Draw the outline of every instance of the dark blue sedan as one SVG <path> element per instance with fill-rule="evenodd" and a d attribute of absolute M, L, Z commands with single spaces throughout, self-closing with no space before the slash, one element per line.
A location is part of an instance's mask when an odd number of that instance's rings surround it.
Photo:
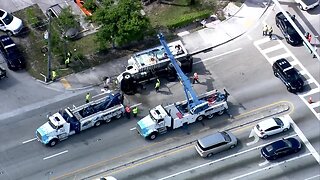
<path fill-rule="evenodd" d="M 265 146 L 261 149 L 261 155 L 268 160 L 273 160 L 286 156 L 290 154 L 295 153 L 301 150 L 301 145 L 300 141 L 294 138 L 289 138 L 287 139 L 282 139 L 274 142 Z"/>

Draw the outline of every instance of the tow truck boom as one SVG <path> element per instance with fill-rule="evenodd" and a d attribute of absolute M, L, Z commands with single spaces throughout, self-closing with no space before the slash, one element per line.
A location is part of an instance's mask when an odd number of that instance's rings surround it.
<path fill-rule="evenodd" d="M 170 50 L 166 42 L 162 33 L 161 33 L 157 35 L 168 56 L 171 61 L 172 64 L 175 69 L 180 80 L 184 88 L 184 91 L 187 99 L 188 107 L 189 111 L 191 111 L 198 105 L 204 102 L 204 101 L 198 99 L 197 95 L 193 89 L 191 85 L 191 83 L 189 79 L 184 73 L 181 69 Z"/>

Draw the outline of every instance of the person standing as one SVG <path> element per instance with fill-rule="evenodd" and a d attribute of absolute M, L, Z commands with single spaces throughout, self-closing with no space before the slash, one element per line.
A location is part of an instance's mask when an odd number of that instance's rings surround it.
<path fill-rule="evenodd" d="M 268 29 L 268 25 L 265 25 L 263 28 L 263 36 L 267 36 Z"/>
<path fill-rule="evenodd" d="M 160 81 L 157 77 L 157 81 L 155 86 L 156 92 L 158 92 L 160 87 Z"/>
<path fill-rule="evenodd" d="M 67 57 L 65 61 L 65 65 L 67 69 L 68 68 L 70 63 L 70 57 Z"/>
<path fill-rule="evenodd" d="M 268 29 L 268 34 L 271 41 L 272 37 L 273 30 L 271 25 Z"/>
<path fill-rule="evenodd" d="M 310 44 L 312 39 L 312 38 L 311 34 L 308 34 L 307 39 Z"/>
<path fill-rule="evenodd" d="M 86 103 L 89 103 L 91 98 L 91 96 L 89 92 L 88 92 L 85 97 L 86 101 Z"/>
<path fill-rule="evenodd" d="M 126 106 L 125 108 L 125 112 L 127 119 L 130 119 L 131 114 L 131 110 L 129 106 Z"/>
<path fill-rule="evenodd" d="M 138 110 L 137 106 L 133 108 L 132 111 L 134 117 L 137 117 L 138 111 Z"/>
<path fill-rule="evenodd" d="M 200 83 L 199 80 L 199 78 L 197 72 L 195 72 L 193 76 L 193 85 L 195 82 Z"/>
<path fill-rule="evenodd" d="M 54 70 L 52 70 L 52 81 L 55 81 L 57 77 L 57 72 Z"/>

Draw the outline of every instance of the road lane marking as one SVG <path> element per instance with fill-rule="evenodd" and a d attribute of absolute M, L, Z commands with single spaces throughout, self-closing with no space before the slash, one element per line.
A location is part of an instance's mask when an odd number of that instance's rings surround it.
<path fill-rule="evenodd" d="M 68 150 L 66 150 L 64 151 L 53 155 L 43 158 L 43 160 L 46 160 L 54 157 L 68 152 Z"/>
<path fill-rule="evenodd" d="M 286 115 L 289 119 L 290 122 L 293 127 L 294 131 L 296 132 L 299 137 L 303 142 L 314 157 L 319 164 L 320 164 L 320 157 L 316 150 L 315 149 L 311 144 L 309 141 L 300 129 L 289 115 Z"/>
<path fill-rule="evenodd" d="M 304 179 L 305 180 L 310 180 L 315 178 L 320 177 L 320 174 L 314 176 Z"/>
<path fill-rule="evenodd" d="M 65 89 L 70 89 L 71 88 L 71 84 L 64 78 L 61 78 L 60 82 L 61 82 Z"/>
<path fill-rule="evenodd" d="M 320 88 L 318 87 L 316 88 L 309 90 L 311 91 L 303 92 L 298 94 L 299 96 L 304 97 L 317 93 L 319 93 L 320 92 Z"/>
<path fill-rule="evenodd" d="M 254 131 L 254 129 L 252 129 L 250 133 L 249 138 L 254 137 L 254 140 L 253 141 L 246 144 L 248 146 L 250 146 L 258 142 L 260 138 L 258 137 Z"/>
<path fill-rule="evenodd" d="M 278 45 L 272 46 L 271 47 L 261 50 L 266 54 L 276 50 L 283 48 L 281 44 L 276 44 Z"/>
<path fill-rule="evenodd" d="M 36 138 L 32 138 L 34 139 L 30 139 L 23 142 L 21 143 L 23 144 L 36 140 Z"/>
<path fill-rule="evenodd" d="M 134 127 L 129 130 L 131 131 L 136 130 L 136 127 Z"/>
<path fill-rule="evenodd" d="M 205 59 L 204 59 L 200 61 L 194 62 L 193 65 L 197 65 L 196 64 L 211 60 L 213 60 L 215 58 L 220 57 L 225 55 L 230 54 L 237 51 L 241 50 L 243 48 L 239 48 L 232 50 L 218 55 Z"/>
<path fill-rule="evenodd" d="M 230 180 L 234 180 L 246 177 L 247 176 L 257 173 L 261 171 L 263 171 L 271 169 L 275 167 L 283 164 L 288 162 L 297 160 L 301 158 L 303 158 L 309 155 L 311 155 L 311 153 L 306 153 L 308 154 L 299 155 L 301 156 L 294 157 L 290 159 L 277 163 L 271 165 L 257 170 L 244 174 L 241 175 L 230 179 Z"/>
<path fill-rule="evenodd" d="M 265 159 L 265 161 L 261 163 L 259 163 L 259 166 L 264 166 L 268 164 L 269 162 L 269 161 Z"/>
<path fill-rule="evenodd" d="M 230 158 L 235 157 L 239 155 L 245 154 L 246 153 L 260 148 L 268 144 L 272 143 L 273 142 L 268 142 L 252 148 L 236 153 L 219 159 L 203 164 L 187 169 L 171 175 L 158 179 L 159 180 L 163 180 L 171 178 L 187 172 L 195 170 L 201 168 L 205 166 L 209 166 L 214 164 L 215 163 L 223 161 Z M 297 136 L 297 134 L 293 134 L 295 135 L 291 135 L 287 137 L 284 138 L 289 138 L 295 136 Z"/>

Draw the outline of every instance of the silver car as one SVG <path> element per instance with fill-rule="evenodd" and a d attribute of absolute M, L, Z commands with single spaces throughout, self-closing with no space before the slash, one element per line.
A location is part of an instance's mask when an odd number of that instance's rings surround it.
<path fill-rule="evenodd" d="M 237 144 L 237 139 L 232 133 L 227 131 L 222 131 L 224 132 L 218 132 L 202 138 L 197 140 L 195 147 L 197 151 L 200 155 L 202 157 L 210 157 L 215 154 L 228 149 L 234 148 Z"/>

